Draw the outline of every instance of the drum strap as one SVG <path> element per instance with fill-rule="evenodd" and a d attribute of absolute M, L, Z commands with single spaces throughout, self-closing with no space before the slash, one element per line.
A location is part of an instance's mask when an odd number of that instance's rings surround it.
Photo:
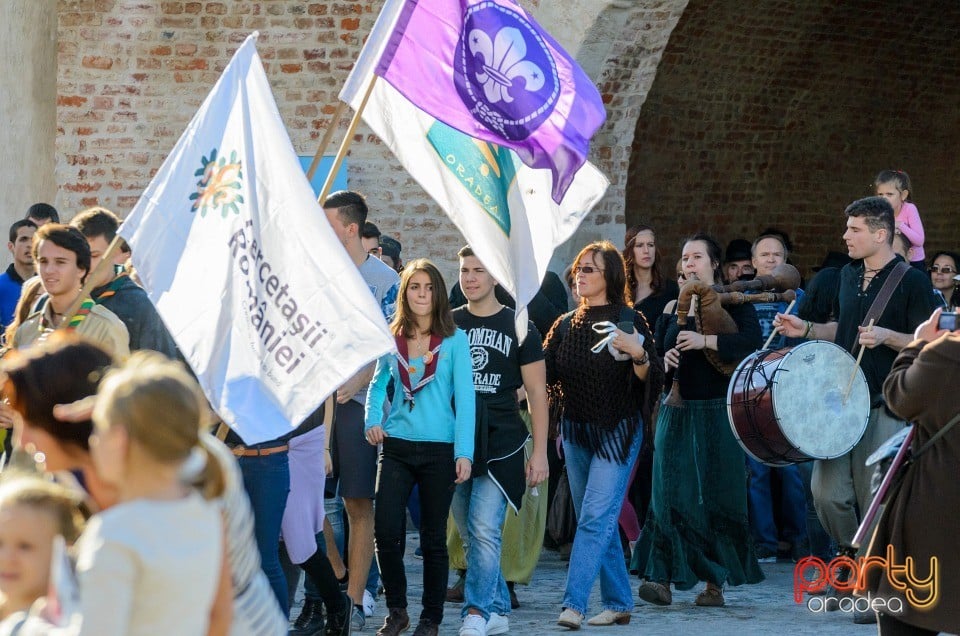
<path fill-rule="evenodd" d="M 903 261 L 895 265 L 886 279 L 881 289 L 869 309 L 860 326 L 866 327 L 872 322 L 876 323 L 885 309 L 891 298 L 894 291 L 911 267 L 910 265 Z M 860 347 L 859 343 L 856 342 L 851 353 L 856 356 Z"/>

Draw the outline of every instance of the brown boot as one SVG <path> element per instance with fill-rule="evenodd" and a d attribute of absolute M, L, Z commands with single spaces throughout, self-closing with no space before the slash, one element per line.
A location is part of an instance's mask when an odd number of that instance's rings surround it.
<path fill-rule="evenodd" d="M 403 633 L 409 628 L 410 622 L 406 608 L 390 608 L 387 616 L 382 627 L 376 632 L 376 636 L 397 636 Z"/>
<path fill-rule="evenodd" d="M 439 625 L 431 619 L 425 618 L 421 618 L 418 624 L 413 636 L 438 636 L 439 630 Z"/>
<path fill-rule="evenodd" d="M 695 600 L 695 605 L 702 607 L 723 607 L 725 602 L 721 588 L 707 583 L 706 588 L 698 594 Z"/>

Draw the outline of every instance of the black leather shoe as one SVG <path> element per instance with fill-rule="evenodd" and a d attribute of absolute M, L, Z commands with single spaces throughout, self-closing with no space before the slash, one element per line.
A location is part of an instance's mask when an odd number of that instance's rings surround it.
<path fill-rule="evenodd" d="M 303 607 L 294 624 L 292 629 L 288 632 L 288 636 L 322 636 L 325 623 L 322 608 L 322 604 L 309 599 L 305 599 Z"/>
<path fill-rule="evenodd" d="M 408 630 L 410 622 L 407 611 L 403 608 L 390 608 L 387 616 L 382 627 L 376 632 L 376 636 L 397 636 Z"/>
<path fill-rule="evenodd" d="M 824 603 L 824 609 L 830 612 L 840 610 L 840 600 L 844 598 L 853 597 L 852 591 L 846 590 L 838 590 L 832 585 L 828 585 L 825 590 L 826 594 L 826 599 Z M 852 575 L 850 568 L 846 567 L 840 567 L 836 569 L 835 578 L 838 583 L 846 583 Z M 838 550 L 838 555 L 852 559 L 856 559 L 856 550 L 849 547 L 843 547 Z"/>
<path fill-rule="evenodd" d="M 413 635 L 414 636 L 438 636 L 439 630 L 439 624 L 430 619 L 421 618 Z"/>
<path fill-rule="evenodd" d="M 352 629 L 351 620 L 353 605 L 351 598 L 343 593 L 343 608 L 339 611 L 334 612 L 327 608 L 327 615 L 324 636 L 350 636 Z"/>
<path fill-rule="evenodd" d="M 517 596 L 515 592 L 515 582 L 507 582 L 507 585 L 510 599 L 511 609 L 517 609 L 521 606 Z"/>

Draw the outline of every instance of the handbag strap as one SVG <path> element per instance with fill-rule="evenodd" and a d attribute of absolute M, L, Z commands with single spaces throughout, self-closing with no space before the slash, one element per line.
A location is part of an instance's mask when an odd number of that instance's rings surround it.
<path fill-rule="evenodd" d="M 887 277 L 877 296 L 875 298 L 861 324 L 862 327 L 867 327 L 872 322 L 876 323 L 882 314 L 890 300 L 894 291 L 911 267 L 905 261 L 901 261 L 896 264 Z M 853 348 L 852 354 L 857 355 L 860 346 L 858 341 Z"/>
<path fill-rule="evenodd" d="M 930 448 L 934 443 L 944 435 L 956 424 L 960 421 L 960 413 L 958 413 L 944 426 L 939 430 L 922 446 L 914 453 L 912 453 L 912 459 L 915 459 Z"/>

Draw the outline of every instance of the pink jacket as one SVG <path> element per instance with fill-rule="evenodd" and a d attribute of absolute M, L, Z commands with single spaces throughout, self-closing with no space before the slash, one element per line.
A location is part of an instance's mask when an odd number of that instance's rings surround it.
<path fill-rule="evenodd" d="M 924 230 L 920 218 L 918 208 L 912 202 L 904 202 L 901 209 L 900 213 L 895 220 L 896 225 L 900 232 L 911 242 L 913 246 L 908 253 L 908 262 L 925 261 L 925 254 L 923 248 L 925 237 Z"/>

